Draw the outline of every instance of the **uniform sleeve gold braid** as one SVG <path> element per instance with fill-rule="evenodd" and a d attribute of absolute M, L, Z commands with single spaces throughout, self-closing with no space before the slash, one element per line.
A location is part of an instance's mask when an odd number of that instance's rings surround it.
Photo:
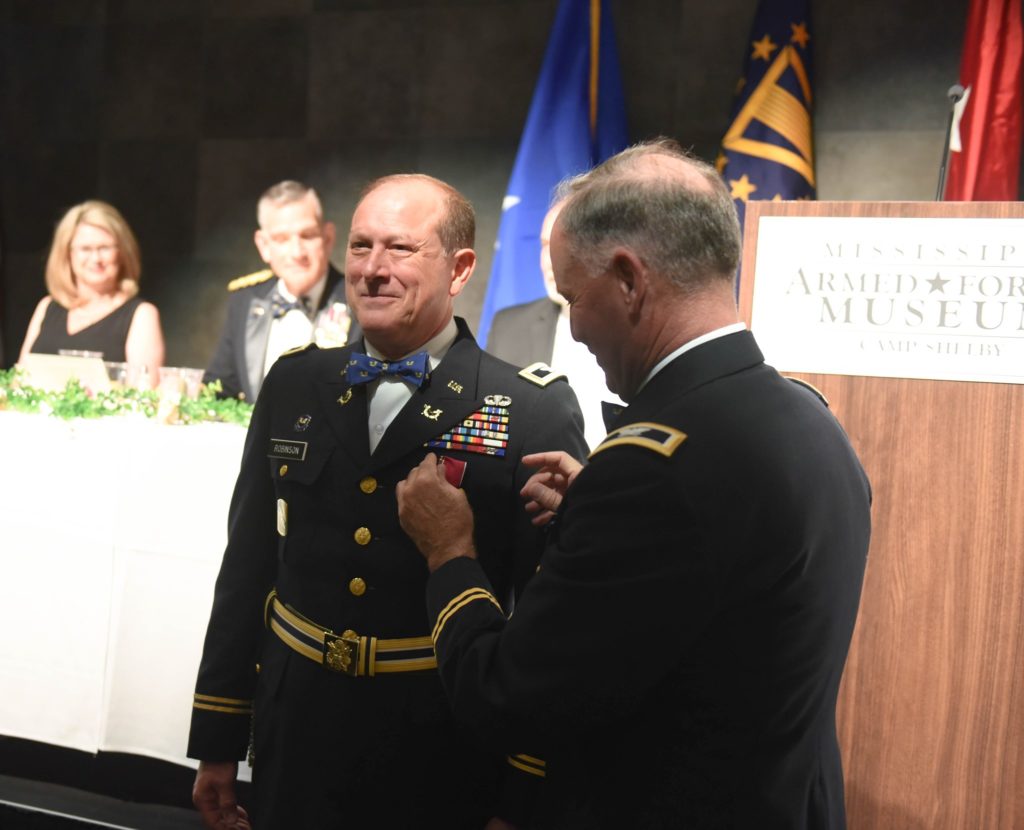
<path fill-rule="evenodd" d="M 198 709 L 233 714 L 252 715 L 252 700 L 227 698 L 195 693 L 194 698 L 193 708 Z"/>
<path fill-rule="evenodd" d="M 484 589 L 476 587 L 462 592 L 451 600 L 439 614 L 434 628 L 431 637 L 435 647 L 442 630 L 450 618 L 458 611 L 470 603 L 477 600 L 486 600 L 490 602 L 504 615 L 500 605 L 493 595 Z"/>
<path fill-rule="evenodd" d="M 546 777 L 546 762 L 535 757 L 523 754 L 512 755 L 507 757 L 507 762 L 512 766 L 526 773 L 542 778 Z"/>

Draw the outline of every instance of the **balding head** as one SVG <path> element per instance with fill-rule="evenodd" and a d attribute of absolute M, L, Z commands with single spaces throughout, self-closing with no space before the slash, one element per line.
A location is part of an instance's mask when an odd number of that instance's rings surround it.
<path fill-rule="evenodd" d="M 436 230 L 445 252 L 451 254 L 461 249 L 470 249 L 474 247 L 475 239 L 475 213 L 472 205 L 461 192 L 446 182 L 426 174 L 416 173 L 401 173 L 384 176 L 369 183 L 360 194 L 360 201 L 379 188 L 392 185 L 407 185 L 411 187 L 431 187 L 437 190 L 441 209 Z"/>
<path fill-rule="evenodd" d="M 615 245 L 628 245 L 658 274 L 689 295 L 706 287 L 734 279 L 740 253 L 740 233 L 737 215 L 728 190 L 715 168 L 687 154 L 673 141 L 665 139 L 630 147 L 588 173 L 564 182 L 558 194 L 567 201 L 558 223 L 575 256 L 587 262 L 592 271 L 600 270 Z"/>
<path fill-rule="evenodd" d="M 473 214 L 471 205 L 457 190 L 446 183 L 426 175 L 399 174 L 376 180 L 365 189 L 352 218 L 346 257 L 346 292 L 349 304 L 361 325 L 366 340 L 389 359 L 397 359 L 418 350 L 445 328 L 452 316 L 454 298 L 461 292 L 475 267 L 475 254 L 472 248 Z"/>

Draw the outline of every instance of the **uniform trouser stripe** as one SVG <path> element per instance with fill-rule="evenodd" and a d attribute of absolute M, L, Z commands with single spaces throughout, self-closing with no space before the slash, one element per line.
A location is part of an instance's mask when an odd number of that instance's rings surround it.
<path fill-rule="evenodd" d="M 462 592 L 451 600 L 439 614 L 434 628 L 431 637 L 435 647 L 442 630 L 450 618 L 462 608 L 476 600 L 486 600 L 490 602 L 497 608 L 499 612 L 503 613 L 500 605 L 491 593 L 482 588 L 476 587 Z"/>

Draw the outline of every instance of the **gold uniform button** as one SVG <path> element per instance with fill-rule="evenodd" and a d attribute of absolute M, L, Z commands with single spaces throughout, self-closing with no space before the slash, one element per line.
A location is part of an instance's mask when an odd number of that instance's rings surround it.
<path fill-rule="evenodd" d="M 369 529 L 365 527 L 359 527 L 354 534 L 354 538 L 357 544 L 365 546 L 371 541 L 372 535 Z"/>
<path fill-rule="evenodd" d="M 354 577 L 349 584 L 349 591 L 355 596 L 362 596 L 366 590 L 366 583 L 361 577 Z"/>
<path fill-rule="evenodd" d="M 288 465 L 286 464 L 282 464 L 279 469 L 279 474 L 281 477 L 285 476 L 288 470 Z"/>
<path fill-rule="evenodd" d="M 359 487 L 364 494 L 372 494 L 377 489 L 378 483 L 376 479 L 370 475 L 362 479 L 359 483 Z"/>
<path fill-rule="evenodd" d="M 347 629 L 341 634 L 342 638 L 347 639 L 358 639 L 358 634 L 351 629 Z"/>

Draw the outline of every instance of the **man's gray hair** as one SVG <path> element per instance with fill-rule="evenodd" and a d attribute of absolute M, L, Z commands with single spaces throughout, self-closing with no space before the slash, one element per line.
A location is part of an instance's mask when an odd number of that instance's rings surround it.
<path fill-rule="evenodd" d="M 592 273 L 607 268 L 611 247 L 627 245 L 651 268 L 686 292 L 697 290 L 717 281 L 734 279 L 741 251 L 740 231 L 736 210 L 723 179 L 713 167 L 689 154 L 671 139 L 659 139 L 630 147 L 587 173 L 563 182 L 556 191 L 555 200 L 568 199 L 558 220 L 573 255 L 585 263 Z M 684 162 L 708 187 L 697 187 L 674 165 L 667 165 L 655 175 L 646 161 L 656 156 Z"/>
<path fill-rule="evenodd" d="M 266 206 L 272 206 L 276 207 L 301 201 L 311 194 L 315 214 L 318 224 L 323 222 L 323 209 L 319 196 L 313 188 L 294 180 L 284 180 L 268 188 L 260 197 L 257 208 L 257 218 L 259 227 L 263 227 Z"/>

